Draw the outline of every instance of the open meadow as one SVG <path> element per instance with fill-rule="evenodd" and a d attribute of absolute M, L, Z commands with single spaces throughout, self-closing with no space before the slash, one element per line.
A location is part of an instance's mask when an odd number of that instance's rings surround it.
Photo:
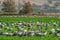
<path fill-rule="evenodd" d="M 42 32 L 47 32 L 47 35 L 43 36 L 26 36 L 28 35 L 24 36 L 20 37 L 21 36 L 10 36 L 0 35 L 0 40 L 60 40 L 60 37 L 55 35 L 56 34 L 49 34 L 50 31 L 52 31 L 50 30 L 54 28 L 53 23 L 55 22 L 59 25 L 60 25 L 60 17 L 15 17 L 17 16 L 14 17 L 2 16 L 0 18 L 0 23 L 3 23 L 1 24 L 9 22 L 17 23 L 23 21 L 21 22 L 29 23 L 27 22 L 31 23 L 38 22 L 46 23 L 50 23 L 50 27 L 49 25 L 48 31 L 47 29 L 46 31 L 44 26 L 42 26 Z M 12 31 L 7 31 L 5 28 L 9 27 L 8 26 L 4 26 L 0 31 L 1 32 L 7 32 L 11 33 L 13 31 L 14 33 L 16 30 L 15 26 L 17 25 L 14 25 L 10 27 L 13 28 Z M 33 29 L 29 29 L 32 30 L 38 29 L 36 25 L 33 25 Z M 56 27 L 58 30 L 60 27 L 60 26 L 57 26 Z M 28 28 L 26 27 L 23 29 L 28 30 Z"/>

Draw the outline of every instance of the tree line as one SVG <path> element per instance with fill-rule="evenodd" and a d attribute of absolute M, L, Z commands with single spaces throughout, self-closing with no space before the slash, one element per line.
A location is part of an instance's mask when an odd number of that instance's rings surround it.
<path fill-rule="evenodd" d="M 33 11 L 33 9 L 31 3 L 29 2 L 24 3 L 23 8 L 21 11 L 20 9 L 18 13 L 16 13 L 16 6 L 14 1 L 12 0 L 5 0 L 7 1 L 3 1 L 2 6 L 3 6 L 2 10 L 4 14 L 14 14 L 27 15 L 32 15 Z"/>

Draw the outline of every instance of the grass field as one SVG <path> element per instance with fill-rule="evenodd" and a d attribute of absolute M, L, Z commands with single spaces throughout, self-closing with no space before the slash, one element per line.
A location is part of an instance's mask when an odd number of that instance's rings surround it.
<path fill-rule="evenodd" d="M 28 22 L 33 22 L 31 23 L 39 21 L 40 22 L 47 22 L 45 23 L 52 22 L 58 22 L 56 23 L 60 24 L 60 17 L 0 17 L 0 21 L 1 19 L 2 23 L 11 22 L 21 22 L 19 21 Z M 0 35 L 0 40 L 60 40 L 60 37 L 54 35 L 54 34 L 47 34 L 47 35 L 42 37 L 34 36 L 29 36 L 31 37 L 27 36 L 20 37 L 18 36 L 6 36 Z M 51 25 L 48 31 L 48 33 L 49 33 L 49 32 L 53 27 L 52 23 L 49 25 Z M 56 27 L 59 28 L 60 28 L 60 27 Z M 2 29 L 2 31 L 3 31 L 3 30 Z"/>

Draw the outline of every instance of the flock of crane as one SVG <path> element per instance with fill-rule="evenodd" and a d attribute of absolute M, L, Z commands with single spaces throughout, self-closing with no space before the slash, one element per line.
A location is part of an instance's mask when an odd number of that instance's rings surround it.
<path fill-rule="evenodd" d="M 50 26 L 51 23 L 52 23 L 54 27 L 50 30 L 49 34 L 55 34 L 56 36 L 60 36 L 60 29 L 58 27 L 58 29 L 55 27 L 60 26 L 60 24 L 57 24 L 56 22 L 42 23 L 44 22 L 32 22 L 34 23 L 27 22 L 23 22 L 21 21 L 16 23 L 10 22 L 4 23 L 0 22 L 0 35 L 11 36 L 43 36 L 47 35 L 48 31 L 46 30 L 49 30 Z M 16 31 L 10 33 L 8 32 L 2 31 L 2 30 L 6 25 L 7 27 L 3 30 L 12 31 L 13 30 L 13 26 L 16 25 L 15 27 Z M 42 32 L 42 30 L 43 28 L 41 27 L 45 27 L 46 32 Z M 36 30 L 32 27 L 35 27 L 35 25 L 37 29 Z M 27 29 L 27 30 L 23 28 L 26 27 Z M 34 29 L 34 30 L 33 31 L 33 29 Z"/>

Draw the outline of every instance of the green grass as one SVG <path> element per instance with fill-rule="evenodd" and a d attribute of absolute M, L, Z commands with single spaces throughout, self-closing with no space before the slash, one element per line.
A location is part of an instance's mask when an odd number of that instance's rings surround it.
<path fill-rule="evenodd" d="M 59 25 L 60 21 L 60 17 L 0 17 L 0 20 L 2 20 L 2 23 L 11 22 L 18 22 L 22 21 L 27 22 L 33 22 L 31 23 L 39 21 L 40 22 L 46 22 L 47 23 L 51 21 L 52 22 L 57 22 Z M 21 37 L 17 36 L 6 36 L 0 35 L 0 40 L 60 40 L 60 37 L 58 37 L 53 34 L 48 34 L 47 35 L 42 37 L 34 36 L 28 37 L 30 36 L 25 36 Z M 48 33 L 49 33 L 49 32 L 53 27 L 52 23 L 51 22 L 49 30 L 47 30 Z M 13 26 L 13 31 L 15 31 L 15 26 Z M 2 31 L 6 31 L 3 29 L 8 26 L 6 26 L 2 29 Z M 42 31 L 45 31 L 44 28 L 44 26 Z M 34 30 L 36 28 L 34 25 Z M 60 27 L 56 27 L 59 28 L 60 28 Z M 27 29 L 26 27 L 25 29 Z"/>
<path fill-rule="evenodd" d="M 60 21 L 60 18 L 56 17 L 0 17 L 0 21 L 1 20 L 4 22 L 16 22 L 21 21 L 28 22 L 32 21 L 31 22 L 43 21 L 44 22 L 55 21 L 60 22 L 59 19 Z"/>
<path fill-rule="evenodd" d="M 21 37 L 15 36 L 7 36 L 9 37 L 5 36 L 0 36 L 0 40 L 60 40 L 60 37 L 59 37 L 52 35 L 49 35 L 41 37 L 33 36 L 32 37 L 26 36 Z"/>

